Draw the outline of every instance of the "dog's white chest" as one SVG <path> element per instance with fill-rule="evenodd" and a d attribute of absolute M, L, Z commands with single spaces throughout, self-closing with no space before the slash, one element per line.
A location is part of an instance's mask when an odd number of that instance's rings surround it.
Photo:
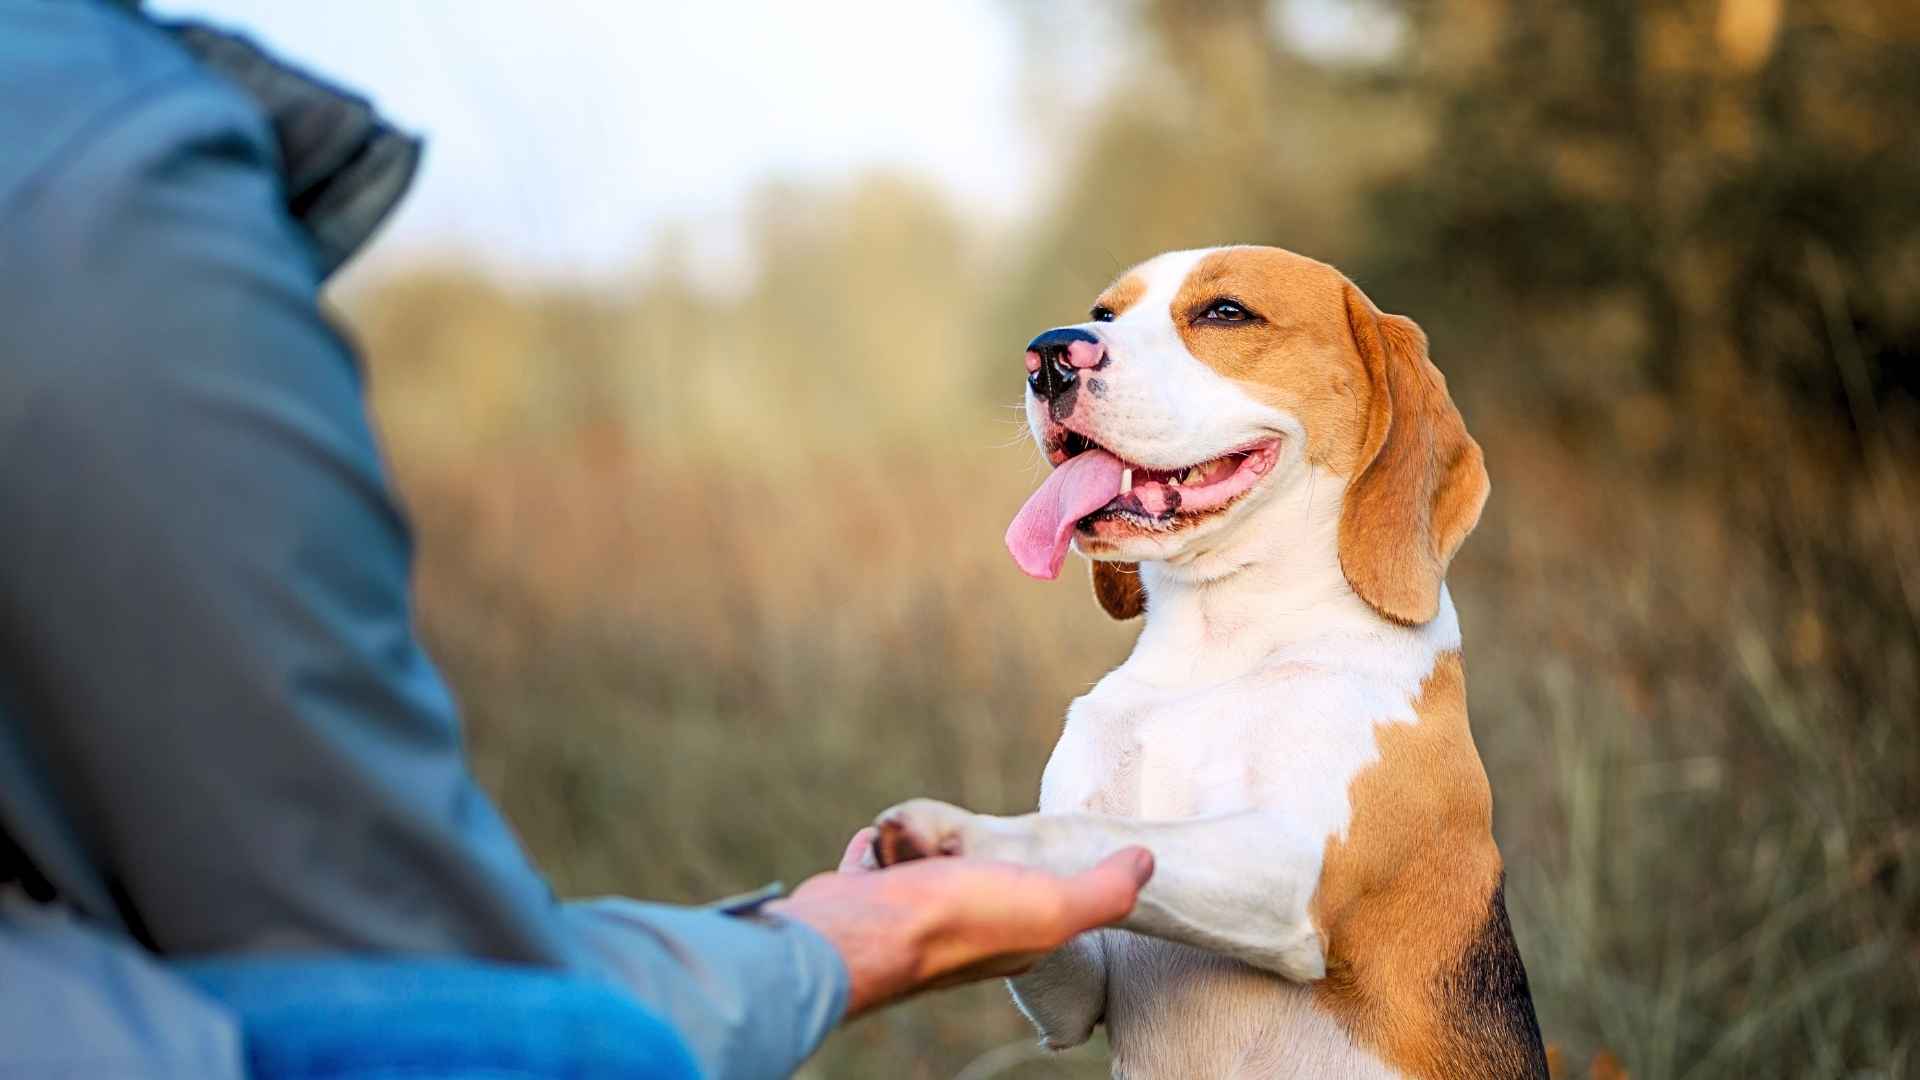
<path fill-rule="evenodd" d="M 1206 724 L 1191 703 L 1158 701 L 1114 701 L 1091 695 L 1076 703 L 1043 784 L 1041 809 L 1051 811 L 1081 811 L 1147 820 L 1166 820 L 1251 806 L 1248 770 L 1237 755 L 1225 752 L 1232 742 L 1231 722 Z"/>
<path fill-rule="evenodd" d="M 1157 689 L 1146 686 L 1119 670 L 1072 705 L 1062 737 L 1044 775 L 1040 808 L 1049 812 L 1087 812 L 1152 821 L 1219 814 L 1256 808 L 1285 808 L 1291 821 L 1321 838 L 1343 832 L 1348 814 L 1347 786 L 1352 776 L 1378 756 L 1371 723 L 1364 712 L 1343 712 L 1348 694 L 1335 674 L 1295 663 L 1203 688 Z"/>
<path fill-rule="evenodd" d="M 1166 820 L 1269 810 L 1259 846 L 1266 860 L 1295 860 L 1278 879 L 1305 883 L 1304 893 L 1269 897 L 1269 908 L 1297 907 L 1303 920 L 1327 838 L 1345 834 L 1351 815 L 1349 788 L 1354 777 L 1379 758 L 1376 725 L 1412 721 L 1409 702 L 1419 676 L 1377 664 L 1362 668 L 1294 659 L 1204 688 L 1151 688 L 1121 668 L 1075 703 L 1042 781 L 1041 810 L 1053 813 L 1091 813 L 1129 819 Z M 1214 954 L 1121 931 L 1106 931 L 1107 1020 L 1117 1075 L 1140 1080 L 1194 1076 L 1245 1078 L 1390 1077 L 1398 1074 L 1353 1041 L 1333 1018 L 1315 1006 L 1310 988 Z M 1184 843 L 1182 859 L 1230 870 L 1246 858 L 1246 837 L 1221 835 L 1217 850 L 1194 837 Z M 1204 920 L 1227 925 L 1242 912 L 1204 912 Z"/>
<path fill-rule="evenodd" d="M 1056 768 L 1050 767 L 1042 791 L 1042 811 L 1079 811 L 1146 820 L 1164 820 L 1205 814 L 1212 804 L 1245 805 L 1242 787 L 1232 776 L 1202 776 L 1195 773 L 1228 773 L 1217 756 L 1180 739 L 1178 719 L 1166 715 L 1104 714 L 1089 708 L 1090 715 L 1073 719 L 1055 754 Z"/>

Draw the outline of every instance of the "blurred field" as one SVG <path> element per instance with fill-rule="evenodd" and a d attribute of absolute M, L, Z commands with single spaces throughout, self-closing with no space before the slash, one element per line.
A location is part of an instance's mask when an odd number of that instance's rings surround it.
<path fill-rule="evenodd" d="M 1036 114 L 1074 134 L 1056 201 L 1011 235 L 982 231 L 911 179 L 867 176 L 824 191 L 769 185 L 755 220 L 757 274 L 735 292 L 700 291 L 671 256 L 606 289 L 556 291 L 426 267 L 347 300 L 347 318 L 369 351 L 375 406 L 422 541 L 420 621 L 464 700 L 480 773 L 563 891 L 697 900 L 821 869 L 874 810 L 921 793 L 1000 813 L 1029 809 L 1066 703 L 1124 655 L 1133 631 L 1103 618 L 1075 568 L 1052 587 L 1020 578 L 998 538 L 1040 471 L 1018 419 L 1018 345 L 1037 329 L 1075 319 L 1109 276 L 1160 249 L 1228 241 L 1276 242 L 1341 264 L 1384 306 L 1420 320 L 1489 459 L 1495 494 L 1450 577 L 1466 631 L 1472 719 L 1493 783 L 1514 919 L 1546 1033 L 1577 1064 L 1608 1048 L 1639 1078 L 1908 1076 L 1920 1072 L 1920 692 L 1920 154 L 1920 13 L 1890 0 L 1526 6 L 1488 0 L 1381 6 L 1405 37 L 1385 61 L 1302 56 L 1275 37 L 1265 4 L 1156 2 L 1021 10 L 1039 53 L 1080 19 L 1108 19 L 1137 71 L 1094 107 L 1052 114 L 1044 65 L 1033 75 Z M 834 1036 L 807 1074 L 825 1077 L 1105 1076 L 1099 1047 L 1040 1061 L 1002 989 L 991 985 L 893 1010 Z"/>

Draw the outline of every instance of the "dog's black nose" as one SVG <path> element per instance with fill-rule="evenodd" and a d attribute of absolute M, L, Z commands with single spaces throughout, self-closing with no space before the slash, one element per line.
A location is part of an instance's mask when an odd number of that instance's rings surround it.
<path fill-rule="evenodd" d="M 1107 354 L 1104 346 L 1091 332 L 1071 327 L 1048 330 L 1034 338 L 1027 346 L 1026 359 L 1029 386 L 1036 395 L 1044 400 L 1054 400 L 1076 387 L 1080 370 L 1103 366 Z"/>

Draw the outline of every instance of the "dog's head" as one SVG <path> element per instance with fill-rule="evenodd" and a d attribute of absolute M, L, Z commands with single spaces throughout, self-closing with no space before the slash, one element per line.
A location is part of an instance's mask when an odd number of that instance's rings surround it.
<path fill-rule="evenodd" d="M 1413 625 L 1435 617 L 1446 566 L 1477 520 L 1490 487 L 1481 457 L 1427 352 L 1426 335 L 1408 318 L 1381 313 L 1348 279 L 1327 265 L 1273 247 L 1231 247 L 1164 254 L 1127 272 L 1097 298 L 1086 323 L 1052 329 L 1033 339 L 1026 353 L 1027 419 L 1054 470 L 1008 530 L 1007 542 L 1021 568 L 1035 577 L 1056 577 L 1070 543 L 1094 561 L 1095 594 L 1117 619 L 1141 612 L 1137 564 L 1146 560 L 1193 566 L 1255 531 L 1286 528 L 1272 517 L 1309 484 L 1330 480 L 1311 497 L 1340 499 L 1335 555 L 1352 591 L 1388 620 Z"/>

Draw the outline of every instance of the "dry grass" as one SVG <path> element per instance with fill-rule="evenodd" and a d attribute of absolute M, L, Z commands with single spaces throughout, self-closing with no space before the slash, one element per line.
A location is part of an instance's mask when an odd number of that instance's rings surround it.
<path fill-rule="evenodd" d="M 692 901 L 818 871 L 877 809 L 919 792 L 999 812 L 1030 808 L 1066 701 L 1123 654 L 1127 634 L 1097 614 L 1082 583 L 1034 587 L 1014 571 L 998 547 L 999 514 L 1024 484 L 1030 451 L 896 447 L 850 457 L 805 456 L 755 468 L 734 461 L 577 446 L 536 462 L 519 455 L 469 463 L 455 475 L 408 477 L 425 543 L 421 582 L 425 628 L 464 698 L 479 772 L 566 894 L 617 892 Z M 995 1046 L 1031 1042 L 1003 992 L 995 985 L 888 1013 L 837 1036 L 812 1068 L 820 1076 L 948 1077 Z M 1035 1061 L 1003 1075 L 1063 1075 L 1057 1063 Z"/>

